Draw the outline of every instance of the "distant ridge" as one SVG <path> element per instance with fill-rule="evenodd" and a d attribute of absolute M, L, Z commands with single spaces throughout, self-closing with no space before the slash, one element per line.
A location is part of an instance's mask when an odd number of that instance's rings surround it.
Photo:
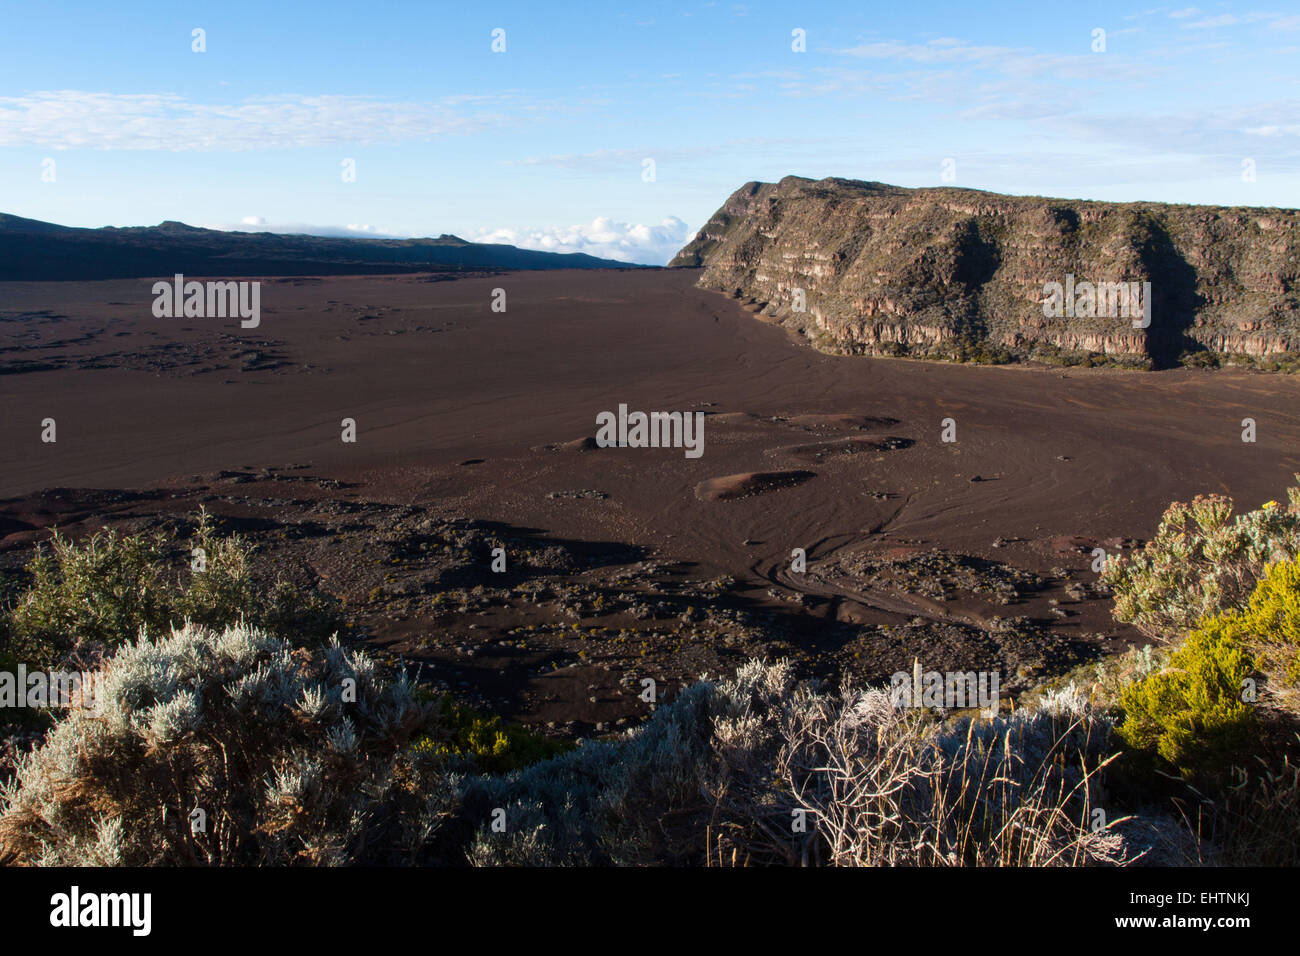
<path fill-rule="evenodd" d="M 284 276 L 504 270 L 651 268 L 577 253 L 566 254 L 526 250 L 508 245 L 469 242 L 453 235 L 415 239 L 387 239 L 324 237 L 292 234 L 230 232 L 200 228 L 169 220 L 156 226 L 84 228 L 71 227 L 0 213 L 0 280 L 50 281 L 166 277 L 180 272 L 188 276 Z"/>
<path fill-rule="evenodd" d="M 743 299 L 748 307 L 806 334 L 817 347 L 830 352 L 1004 361 L 1020 357 L 1073 362 L 1076 356 L 1107 356 L 1119 361 L 1161 366 L 1233 356 L 1269 364 L 1300 351 L 1300 212 L 1284 209 L 1086 201 L 1014 196 L 949 187 L 916 189 L 834 178 L 819 181 L 791 176 L 774 183 L 749 182 L 733 193 L 670 265 L 704 269 L 698 284 Z M 1063 314 L 1044 314 L 1045 284 L 1054 283 L 1073 292 L 1076 284 L 1150 284 L 1150 327 L 1139 327 L 1113 309 L 1072 308 Z"/>

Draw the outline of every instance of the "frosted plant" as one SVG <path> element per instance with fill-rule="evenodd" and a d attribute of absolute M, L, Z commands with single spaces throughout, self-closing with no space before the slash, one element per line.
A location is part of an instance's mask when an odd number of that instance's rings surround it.
<path fill-rule="evenodd" d="M 78 709 L 65 713 L 38 748 L 22 758 L 0 806 L 0 841 L 7 853 L 30 862 L 72 864 L 110 862 L 131 865 L 170 863 L 342 863 L 377 830 L 397 832 L 401 808 L 392 788 L 393 769 L 411 735 L 426 726 L 431 711 L 417 700 L 409 680 L 381 681 L 369 659 L 336 646 L 314 656 L 256 629 L 238 625 L 217 632 L 189 623 L 163 637 L 139 637 L 105 662 L 99 715 Z M 338 677 L 343 672 L 358 679 L 355 703 L 343 703 Z M 193 807 L 205 810 L 208 828 L 192 833 L 188 817 Z"/>
<path fill-rule="evenodd" d="M 971 865 L 1075 865 L 1198 860 L 1201 850 L 1180 826 L 1158 816 L 1126 817 L 1091 826 L 1110 752 L 1111 724 L 1070 687 L 1046 697 L 1035 711 L 940 724 L 911 709 L 895 709 L 886 691 L 845 685 L 834 693 L 797 680 L 789 663 L 747 662 L 730 681 L 691 684 L 637 728 L 504 775 L 469 775 L 409 743 L 413 734 L 437 731 L 409 680 L 383 681 L 368 658 L 335 643 L 312 655 L 245 626 L 215 632 L 189 624 L 164 638 L 137 640 L 108 661 L 103 720 L 75 710 L 59 721 L 42 746 L 21 760 L 15 780 L 0 793 L 0 856 L 36 864 L 307 864 L 468 862 L 480 865 L 715 863 Z M 192 834 L 187 815 L 195 806 L 206 810 L 207 830 Z M 347 680 L 355 681 L 355 703 L 342 695 Z"/>
<path fill-rule="evenodd" d="M 1083 695 L 1072 681 L 1064 687 L 1044 694 L 1038 702 L 1037 713 L 1053 717 L 1066 717 L 1072 719 L 1079 719 L 1089 716 L 1090 706 L 1087 698 Z"/>
<path fill-rule="evenodd" d="M 1047 698 L 1037 711 L 988 720 L 966 718 L 946 727 L 892 706 L 887 692 L 844 686 L 837 695 L 792 686 L 787 666 L 778 663 L 764 676 L 747 666 L 718 691 L 728 699 L 715 726 L 713 747 L 722 764 L 712 779 L 719 841 L 709 846 L 710 860 L 789 863 L 825 862 L 842 865 L 1061 865 L 1133 863 L 1155 850 L 1189 846 L 1181 827 L 1169 820 L 1120 818 L 1094 831 L 1089 811 L 1096 806 L 1099 776 L 1109 760 L 1111 722 L 1095 712 L 1072 686 Z M 803 831 L 791 824 L 801 816 L 807 822 Z"/>
<path fill-rule="evenodd" d="M 1133 555 L 1114 557 L 1107 562 L 1102 581 L 1114 591 L 1116 619 L 1133 623 L 1159 640 L 1174 640 L 1208 616 L 1243 607 L 1268 564 L 1293 558 L 1300 552 L 1300 486 L 1288 490 L 1289 507 L 1270 501 L 1258 509 L 1233 516 L 1233 500 L 1221 495 L 1198 496 L 1190 503 L 1173 503 L 1165 512 L 1154 538 Z"/>
<path fill-rule="evenodd" d="M 305 687 L 296 706 L 305 719 L 313 722 L 323 719 L 330 712 L 332 703 L 323 687 Z"/>
<path fill-rule="evenodd" d="M 350 718 L 344 717 L 341 721 L 330 728 L 326 737 L 330 750 L 341 755 L 348 754 L 356 750 L 359 741 L 353 724 Z"/>

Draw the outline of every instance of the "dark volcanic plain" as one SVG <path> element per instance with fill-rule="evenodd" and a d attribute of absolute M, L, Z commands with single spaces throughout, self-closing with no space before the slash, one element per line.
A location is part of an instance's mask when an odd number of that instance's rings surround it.
<path fill-rule="evenodd" d="M 103 526 L 187 533 L 200 504 L 257 543 L 268 571 L 320 588 L 339 599 L 353 636 L 482 707 L 569 736 L 605 732 L 646 716 L 639 680 L 651 676 L 662 689 L 730 670 L 747 656 L 792 657 L 807 674 L 884 680 L 918 658 L 927 670 L 998 670 L 1013 694 L 1137 637 L 1114 623 L 1090 567 L 1094 546 L 1115 552 L 1152 533 L 1166 504 L 1206 492 L 1228 493 L 1245 507 L 1280 497 L 1300 465 L 1300 378 L 1234 371 L 987 367 L 823 355 L 719 294 L 694 288 L 699 270 L 695 269 L 264 279 L 260 328 L 243 330 L 236 319 L 154 319 L 149 280 L 0 284 L 0 563 L 9 586 L 53 525 L 77 536 Z M 704 457 L 689 460 L 680 449 L 590 448 L 599 411 L 705 411 Z M 807 573 L 789 571 L 792 548 L 807 549 Z M 491 572 L 491 548 L 506 547 L 508 571 Z M 341 419 L 356 419 L 357 443 L 341 442 Z M 508 312 L 490 311 L 493 288 L 506 289 Z M 44 418 L 57 420 L 57 443 L 40 441 Z M 1257 420 L 1258 442 L 1241 441 L 1245 417 Z M 941 442 L 943 419 L 955 419 L 957 442 Z"/>

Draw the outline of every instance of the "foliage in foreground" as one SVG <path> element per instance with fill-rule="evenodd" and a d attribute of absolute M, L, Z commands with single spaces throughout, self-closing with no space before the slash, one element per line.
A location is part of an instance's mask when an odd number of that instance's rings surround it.
<path fill-rule="evenodd" d="M 1293 691 L 1300 679 L 1300 559 L 1274 564 L 1260 581 L 1246 609 L 1225 616 L 1220 624 L 1224 631 L 1250 647 L 1260 666 L 1269 677 L 1273 695 L 1288 704 L 1294 704 Z"/>
<path fill-rule="evenodd" d="M 1230 521 L 1231 503 L 1213 498 L 1171 508 L 1155 542 L 1106 572 L 1126 617 L 1169 640 L 1195 622 L 1185 644 L 1132 652 L 1094 674 L 1084 695 L 1065 685 L 1010 716 L 945 724 L 893 707 L 885 692 L 846 686 L 834 693 L 795 680 L 787 665 L 747 664 L 732 680 L 689 686 L 640 728 L 570 750 L 415 690 L 404 677 L 385 682 L 368 656 L 336 645 L 301 647 L 329 618 L 325 606 L 281 586 L 267 592 L 250 572 L 243 542 L 217 540 L 204 518 L 196 542 L 207 555 L 207 570 L 182 576 L 163 540 L 99 535 L 79 547 L 60 540 L 33 567 L 33 588 L 0 623 L 10 653 L 31 646 L 74 657 L 87 640 L 105 648 L 102 712 L 66 711 L 0 794 L 0 859 L 33 864 L 669 864 L 1044 865 L 1213 862 L 1300 863 L 1300 774 L 1289 764 L 1234 767 L 1232 783 L 1196 798 L 1180 822 L 1142 809 L 1125 815 L 1114 794 L 1138 803 L 1161 792 L 1155 776 L 1135 778 L 1111 756 L 1124 744 L 1186 771 L 1252 763 L 1251 713 L 1242 707 L 1240 681 L 1259 666 L 1278 701 L 1300 675 L 1300 563 L 1295 554 L 1300 488 L 1288 512 L 1273 504 Z M 1127 713 L 1118 729 L 1106 710 L 1118 694 Z M 195 833 L 190 814 L 203 809 L 207 825 Z M 278 623 L 292 640 L 269 636 Z"/>
<path fill-rule="evenodd" d="M 544 737 L 521 726 L 510 724 L 495 715 L 483 715 L 444 696 L 437 701 L 438 714 L 437 733 L 423 735 L 414 742 L 413 752 L 419 758 L 463 762 L 480 771 L 492 773 L 510 772 L 573 749 L 569 743 Z M 421 699 L 429 699 L 431 695 L 420 691 Z"/>
<path fill-rule="evenodd" d="M 106 664 L 99 712 L 73 709 L 60 719 L 43 744 L 22 759 L 0 805 L 0 846 L 12 860 L 37 864 L 107 865 L 424 863 L 525 864 L 705 862 L 980 865 L 1124 864 L 1145 858 L 1182 860 L 1197 851 L 1175 823 L 1159 818 L 1123 818 L 1092 826 L 1111 724 L 1066 694 L 1033 713 L 944 727 L 893 707 L 885 691 L 846 688 L 832 695 L 795 681 L 787 665 L 747 664 L 731 682 L 690 686 L 640 728 L 507 774 L 476 774 L 412 741 L 447 734 L 404 676 L 386 683 L 366 656 L 334 645 L 310 652 L 242 625 L 217 631 L 190 624 L 164 638 L 144 638 L 123 647 Z M 196 808 L 206 812 L 206 829 L 195 833 L 190 816 Z"/>
<path fill-rule="evenodd" d="M 1219 793 L 1202 797 L 1198 811 L 1205 833 L 1215 846 L 1215 862 L 1229 866 L 1268 866 L 1291 867 L 1300 866 L 1300 768 L 1288 760 L 1275 768 L 1256 758 L 1245 767 L 1233 767 L 1227 786 Z"/>

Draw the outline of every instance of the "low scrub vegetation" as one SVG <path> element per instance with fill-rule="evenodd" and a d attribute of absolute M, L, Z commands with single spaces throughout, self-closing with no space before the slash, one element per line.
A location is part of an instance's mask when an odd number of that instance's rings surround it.
<path fill-rule="evenodd" d="M 1296 557 L 1300 490 L 1292 490 L 1289 510 L 1275 504 L 1235 517 L 1226 498 L 1172 506 L 1150 545 L 1107 568 L 1119 617 L 1145 628 L 1159 643 L 1076 671 L 1006 715 L 953 718 L 898 706 L 884 689 L 847 685 L 834 690 L 797 679 L 789 664 L 751 661 L 729 679 L 689 685 L 637 729 L 576 745 L 560 744 L 422 689 L 329 634 L 336 619 L 327 599 L 256 575 L 246 543 L 218 536 L 205 515 L 184 548 L 160 538 L 99 533 L 80 545 L 58 538 L 32 562 L 30 587 L 0 616 L 3 664 L 93 660 L 98 694 L 49 714 L 34 743 L 17 757 L 0 794 L 0 861 L 37 865 L 541 865 L 574 864 L 1041 866 L 1297 862 L 1300 858 L 1300 776 L 1277 741 L 1295 733 L 1293 690 L 1300 675 L 1300 561 Z M 202 571 L 188 564 L 195 547 L 207 558 Z"/>
<path fill-rule="evenodd" d="M 450 697 L 443 697 L 436 701 L 439 716 L 438 733 L 422 736 L 415 744 L 417 754 L 437 759 L 465 761 L 474 768 L 489 772 L 508 772 L 570 750 L 572 745 L 544 737 L 504 721 L 498 716 L 486 716 L 456 703 Z M 428 692 L 420 692 L 423 699 L 432 699 Z"/>
<path fill-rule="evenodd" d="M 787 666 L 750 663 L 731 682 L 692 685 L 640 728 L 504 774 L 477 774 L 422 742 L 455 737 L 403 675 L 384 681 L 366 656 L 334 644 L 310 652 L 242 625 L 217 631 L 191 623 L 165 637 L 126 644 L 107 662 L 98 707 L 72 709 L 19 765 L 2 798 L 0 844 L 11 861 L 47 865 L 450 863 L 548 865 L 555 864 L 724 862 L 1075 865 L 1195 857 L 1195 842 L 1171 819 L 1122 817 L 1097 827 L 1091 818 L 1111 724 L 1066 694 L 1034 713 L 947 728 L 894 708 L 884 691 L 847 688 L 830 695 L 796 681 Z"/>
<path fill-rule="evenodd" d="M 1258 731 L 1257 703 L 1264 692 L 1285 713 L 1295 713 L 1295 688 L 1300 675 L 1300 559 L 1273 563 L 1263 574 L 1244 608 L 1226 611 L 1206 619 L 1169 657 L 1165 668 L 1123 688 L 1118 701 L 1126 716 L 1119 733 L 1135 750 L 1155 752 L 1163 761 L 1187 775 L 1199 770 L 1222 769 L 1251 751 L 1251 740 Z M 1264 686 L 1256 688 L 1257 674 Z"/>

